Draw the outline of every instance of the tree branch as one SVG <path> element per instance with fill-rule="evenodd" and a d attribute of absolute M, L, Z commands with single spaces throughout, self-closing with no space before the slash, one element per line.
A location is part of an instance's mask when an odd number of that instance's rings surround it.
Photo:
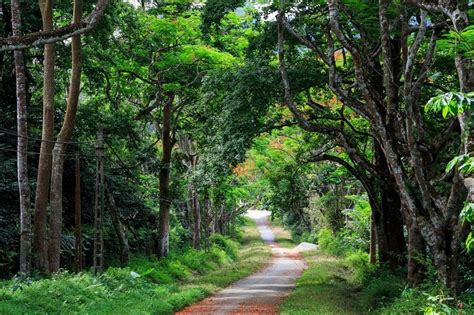
<path fill-rule="evenodd" d="M 95 28 L 104 14 L 110 0 L 98 0 L 93 11 L 79 23 L 72 23 L 68 25 L 52 31 L 43 31 L 26 34 L 22 36 L 13 36 L 5 38 L 0 38 L 0 52 L 5 51 L 20 50 L 42 45 L 49 44 L 64 40 L 77 35 L 85 34 Z"/>

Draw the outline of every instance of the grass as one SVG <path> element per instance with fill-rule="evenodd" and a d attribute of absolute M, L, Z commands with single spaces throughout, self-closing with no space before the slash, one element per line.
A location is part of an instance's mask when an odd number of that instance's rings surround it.
<path fill-rule="evenodd" d="M 13 280 L 0 282 L 0 314 L 116 314 L 118 310 L 130 314 L 171 314 L 175 311 L 204 298 L 211 293 L 228 285 L 235 280 L 253 273 L 264 264 L 271 256 L 270 250 L 261 240 L 254 224 L 249 222 L 244 228 L 243 238 L 239 247 L 234 243 L 218 237 L 214 240 L 214 245 L 209 252 L 191 250 L 181 254 L 174 254 L 164 260 L 151 260 L 140 257 L 135 257 L 128 268 L 110 268 L 102 275 L 95 277 L 88 273 L 72 274 L 65 271 L 48 278 L 29 283 Z"/>
<path fill-rule="evenodd" d="M 303 253 L 308 267 L 297 281 L 297 287 L 280 306 L 281 314 L 361 314 L 355 299 L 357 292 L 357 287 L 350 283 L 351 272 L 347 270 L 342 259 L 326 255 L 318 250 Z"/>

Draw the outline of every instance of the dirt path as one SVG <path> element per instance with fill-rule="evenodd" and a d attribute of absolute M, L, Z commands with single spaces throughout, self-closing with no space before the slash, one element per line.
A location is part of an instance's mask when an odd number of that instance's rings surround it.
<path fill-rule="evenodd" d="M 272 247 L 272 252 L 273 256 L 268 266 L 260 271 L 238 281 L 199 303 L 190 306 L 175 314 L 278 314 L 278 306 L 282 301 L 295 286 L 295 282 L 305 267 L 303 260 L 297 253 L 289 249 L 280 248 L 275 242 L 273 233 L 269 227 L 268 217 L 269 213 L 265 211 L 252 210 L 248 212 L 248 216 L 255 220 L 259 231 L 263 240 Z"/>

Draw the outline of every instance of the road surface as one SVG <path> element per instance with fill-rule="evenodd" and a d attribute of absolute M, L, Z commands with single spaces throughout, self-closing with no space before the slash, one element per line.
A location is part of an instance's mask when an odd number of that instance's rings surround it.
<path fill-rule="evenodd" d="M 175 314 L 183 315 L 196 314 L 211 314 L 215 315 L 228 314 L 278 314 L 278 306 L 288 294 L 295 286 L 295 282 L 305 267 L 303 259 L 293 250 L 279 247 L 275 242 L 274 236 L 269 226 L 268 217 L 270 213 L 266 211 L 253 210 L 249 210 L 247 214 L 249 217 L 256 221 L 258 229 L 263 240 L 272 247 L 272 258 L 269 264 L 266 268 L 236 282 L 206 299 L 196 304 L 192 305 Z"/>

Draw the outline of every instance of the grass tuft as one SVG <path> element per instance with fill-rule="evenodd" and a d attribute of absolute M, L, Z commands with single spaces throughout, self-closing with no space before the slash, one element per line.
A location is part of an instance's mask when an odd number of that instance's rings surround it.
<path fill-rule="evenodd" d="M 351 274 L 344 265 L 341 259 L 323 254 L 320 250 L 304 252 L 304 256 L 308 267 L 297 281 L 297 287 L 287 298 L 280 307 L 281 314 L 360 314 L 358 306 L 355 302 L 354 297 L 357 292 L 357 287 L 349 282 Z"/>

